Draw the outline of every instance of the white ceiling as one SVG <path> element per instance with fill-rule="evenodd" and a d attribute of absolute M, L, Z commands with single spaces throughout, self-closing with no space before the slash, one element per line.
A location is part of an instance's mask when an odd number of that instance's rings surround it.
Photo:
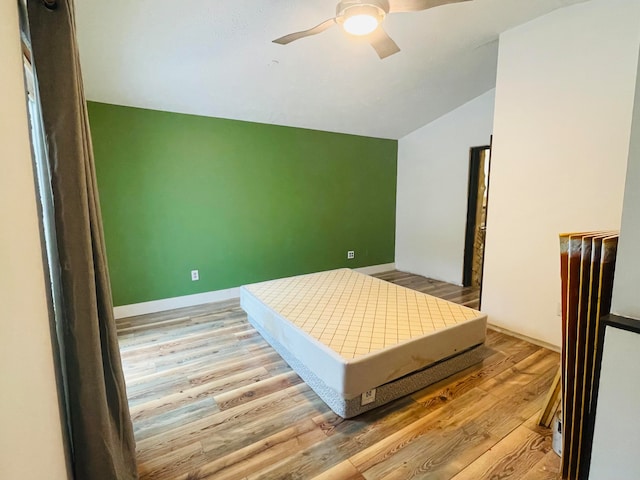
<path fill-rule="evenodd" d="M 284 46 L 272 43 L 272 39 L 317 25 L 335 14 L 336 0 L 327 0 L 76 0 L 77 31 L 87 98 L 95 101 L 169 111 L 387 138 L 400 138 L 494 87 L 499 33 L 553 10 L 585 0 L 478 0 L 443 6 L 421 12 L 392 14 L 385 19 L 385 29 L 401 48 L 401 52 L 381 61 L 370 46 L 346 35 L 338 27 Z"/>

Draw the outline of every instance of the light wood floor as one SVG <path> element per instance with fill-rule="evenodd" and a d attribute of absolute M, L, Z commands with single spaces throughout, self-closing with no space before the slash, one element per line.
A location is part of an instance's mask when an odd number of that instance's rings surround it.
<path fill-rule="evenodd" d="M 559 363 L 559 354 L 491 330 L 486 343 L 496 352 L 482 363 L 436 384 L 347 421 L 336 416 L 280 358 L 247 321 L 236 300 L 117 321 L 131 412 L 137 443 L 139 472 L 141 480 L 256 479 L 453 479 L 457 480 L 502 479 L 544 480 L 557 478 L 559 459 L 551 449 L 551 431 L 536 426 L 536 419 Z M 462 288 L 396 271 L 378 275 L 383 279 L 470 306 L 477 306 L 477 289 Z"/>

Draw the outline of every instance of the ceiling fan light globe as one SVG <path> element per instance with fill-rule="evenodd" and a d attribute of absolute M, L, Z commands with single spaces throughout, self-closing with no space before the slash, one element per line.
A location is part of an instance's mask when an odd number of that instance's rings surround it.
<path fill-rule="evenodd" d="M 359 14 L 350 16 L 344 20 L 343 27 L 346 32 L 350 34 L 360 36 L 367 35 L 374 31 L 379 25 L 379 20 L 377 17 L 367 14 Z"/>
<path fill-rule="evenodd" d="M 337 7 L 337 14 L 335 20 L 343 29 L 347 33 L 358 36 L 364 36 L 373 32 L 381 25 L 388 10 L 388 5 L 385 0 L 383 5 L 381 0 L 342 0 Z"/>

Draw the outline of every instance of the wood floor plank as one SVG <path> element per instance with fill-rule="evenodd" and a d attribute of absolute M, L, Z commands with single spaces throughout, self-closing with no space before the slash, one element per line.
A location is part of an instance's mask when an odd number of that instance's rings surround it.
<path fill-rule="evenodd" d="M 539 350 L 536 346 L 530 346 L 510 355 L 500 352 L 484 360 L 481 364 L 470 367 L 439 382 L 414 393 L 411 397 L 425 408 L 433 410 L 463 394 L 506 370 Z"/>
<path fill-rule="evenodd" d="M 560 458 L 553 450 L 549 452 L 525 474 L 521 478 L 521 480 L 558 480 L 560 477 L 561 469 L 560 462 Z"/>
<path fill-rule="evenodd" d="M 191 480 L 214 479 L 218 480 L 243 478 L 291 454 L 291 452 L 303 449 L 308 445 L 324 440 L 324 436 L 319 427 L 308 418 L 274 434 L 229 453 L 205 464 L 191 473 Z M 186 479 L 188 475 L 182 475 L 179 480 Z"/>
<path fill-rule="evenodd" d="M 454 476 L 452 480 L 488 480 L 497 478 L 504 479 L 520 479 L 551 450 L 550 438 L 541 436 L 521 425 L 504 438 L 458 474 Z"/>
<path fill-rule="evenodd" d="M 375 444 L 383 440 L 390 435 L 397 429 L 411 424 L 418 419 L 423 412 L 409 398 L 405 397 L 359 416 L 355 419 L 344 420 L 333 422 L 330 435 L 322 442 L 312 446 L 303 452 L 294 454 L 278 464 L 261 473 L 264 480 L 275 480 L 286 477 L 293 472 L 297 472 L 292 478 L 307 479 L 319 474 L 355 454 L 364 448 Z M 335 415 L 328 411 L 323 417 L 330 418 Z M 325 432 L 325 425 L 320 425 Z"/>
<path fill-rule="evenodd" d="M 472 413 L 478 406 L 488 402 L 493 404 L 495 399 L 479 389 L 474 389 L 460 397 L 455 405 L 451 404 L 443 407 L 399 430 L 368 448 L 361 451 L 348 459 L 362 472 L 366 472 L 388 462 L 392 457 L 422 436 L 428 435 L 432 432 L 431 428 L 437 428 L 441 433 L 444 426 L 453 424 Z"/>
<path fill-rule="evenodd" d="M 478 387 L 497 396 L 508 393 L 510 391 L 526 385 L 548 370 L 558 366 L 559 362 L 559 354 L 546 350 L 540 349 L 525 358 L 511 367 L 491 378 L 485 379 Z"/>
<path fill-rule="evenodd" d="M 262 338 L 258 335 L 239 343 L 237 338 L 228 338 L 216 337 L 215 343 L 209 344 L 205 344 L 197 348 L 174 351 L 167 355 L 162 355 L 156 356 L 154 361 L 158 370 L 165 370 L 177 366 L 190 364 L 204 360 L 211 364 L 221 362 L 228 358 L 237 358 L 240 353 L 248 354 L 258 352 L 259 350 L 268 351 L 270 346 L 265 344 Z M 214 363 L 212 359 L 216 360 Z"/>
<path fill-rule="evenodd" d="M 535 419 L 557 367 L 558 354 L 496 331 L 488 330 L 486 344 L 494 351 L 487 359 L 431 386 L 346 421 L 331 411 L 250 325 L 237 300 L 221 302 L 117 320 L 131 414 L 137 441 L 140 480 L 277 479 L 361 480 L 366 479 L 418 478 L 439 479 L 494 478 L 552 479 L 559 469 L 559 459 L 549 448 L 550 430 L 537 426 Z M 478 289 L 457 286 L 403 272 L 391 271 L 376 275 L 382 279 L 466 305 L 478 306 Z M 522 477 L 509 474 L 512 468 Z"/>
<path fill-rule="evenodd" d="M 431 478 L 450 478 L 468 465 L 541 408 L 540 404 L 552 379 L 545 376 L 529 378 L 530 382 L 500 397 L 479 389 L 472 390 L 477 396 L 479 391 L 485 393 L 474 400 L 468 408 L 459 402 L 450 404 L 435 412 L 434 417 L 438 423 L 433 425 L 426 424 L 415 437 L 411 436 L 379 453 L 374 459 L 367 459 L 367 463 L 361 464 L 358 457 L 349 459 L 369 478 L 393 478 L 401 472 L 404 478 L 420 478 L 427 475 Z M 460 398 L 467 397 L 470 392 Z M 447 416 L 450 409 L 454 410 Z M 524 378 L 529 375 L 521 374 Z"/>
<path fill-rule="evenodd" d="M 251 441 L 244 436 L 229 440 L 220 432 L 236 429 L 243 431 L 247 431 L 247 425 L 251 425 L 261 422 L 267 423 L 275 421 L 284 425 L 291 419 L 294 408 L 305 400 L 311 400 L 305 405 L 314 415 L 318 414 L 317 406 L 322 407 L 319 401 L 313 403 L 313 397 L 309 395 L 310 389 L 305 383 L 290 387 L 282 392 L 278 392 L 237 407 L 210 415 L 181 426 L 167 430 L 155 436 L 137 442 L 137 447 L 141 453 L 140 457 L 144 459 L 171 449 L 174 445 L 182 443 L 186 444 L 198 441 L 202 443 L 204 451 L 210 451 L 218 447 L 227 447 L 230 443 L 245 442 Z"/>
<path fill-rule="evenodd" d="M 210 342 L 216 338 L 235 333 L 248 331 L 248 325 L 236 325 L 215 330 L 211 329 L 183 335 L 173 335 L 169 338 L 147 343 L 146 342 L 142 345 L 135 345 L 121 349 L 121 354 L 124 359 L 129 359 L 143 357 L 169 355 L 174 354 L 177 348 L 183 351 L 197 348 L 201 346 L 206 346 Z"/>
<path fill-rule="evenodd" d="M 185 466 L 190 469 L 190 463 L 192 459 L 199 457 L 202 451 L 199 443 L 195 442 L 175 449 L 168 452 L 164 455 L 151 459 L 147 461 L 138 463 L 139 479 L 146 479 L 172 478 L 173 472 L 183 469 Z"/>
<path fill-rule="evenodd" d="M 213 398 L 207 397 L 194 402 L 189 403 L 173 409 L 161 415 L 157 415 L 144 420 L 138 421 L 134 424 L 134 434 L 137 441 L 157 435 L 203 417 L 212 415 L 220 411 Z"/>
<path fill-rule="evenodd" d="M 314 476 L 312 480 L 366 480 L 365 478 L 349 460 L 347 460 L 340 463 L 318 475 Z"/>
<path fill-rule="evenodd" d="M 288 387 L 302 383 L 302 379 L 294 372 L 290 371 L 269 378 L 262 381 L 243 386 L 214 396 L 213 397 L 220 410 L 225 410 L 246 403 L 262 396 L 286 389 Z"/>
<path fill-rule="evenodd" d="M 235 375 L 226 376 L 214 381 L 208 382 L 200 385 L 163 396 L 160 398 L 141 403 L 130 406 L 130 414 L 134 423 L 142 421 L 147 418 L 153 416 L 161 415 L 168 411 L 198 400 L 258 382 L 263 379 L 270 378 L 270 373 L 263 367 L 248 369 Z"/>

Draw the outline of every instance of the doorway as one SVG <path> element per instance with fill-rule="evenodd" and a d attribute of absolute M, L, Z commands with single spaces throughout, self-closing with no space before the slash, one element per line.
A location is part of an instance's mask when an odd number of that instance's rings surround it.
<path fill-rule="evenodd" d="M 481 288 L 484 260 L 484 252 L 488 197 L 489 185 L 491 146 L 480 146 L 470 148 L 469 180 L 468 193 L 468 203 L 465 242 L 463 276 L 463 286 L 468 286 Z"/>

